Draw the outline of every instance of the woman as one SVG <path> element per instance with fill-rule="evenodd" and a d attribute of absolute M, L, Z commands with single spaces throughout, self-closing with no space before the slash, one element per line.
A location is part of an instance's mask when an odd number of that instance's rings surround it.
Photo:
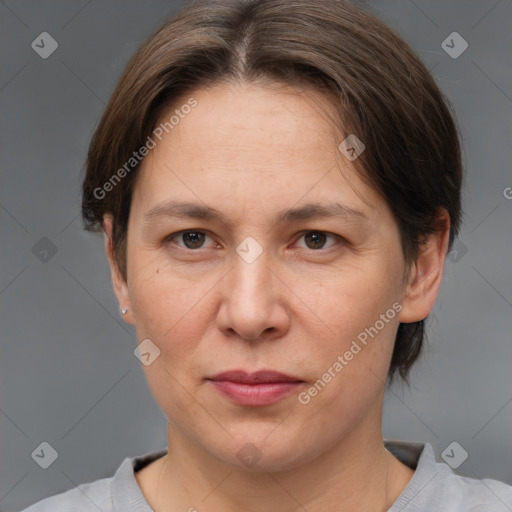
<path fill-rule="evenodd" d="M 512 507 L 512 488 L 494 480 L 479 481 L 455 475 L 447 465 L 436 463 L 430 445 L 382 440 L 382 407 L 386 381 L 406 377 L 422 348 L 424 322 L 433 307 L 442 279 L 444 260 L 460 227 L 462 170 L 457 129 L 446 103 L 426 68 L 401 39 L 374 17 L 344 1 L 216 0 L 197 2 L 163 25 L 133 57 L 123 74 L 91 142 L 83 188 L 83 216 L 88 230 L 103 229 L 115 292 L 125 321 L 136 326 L 140 357 L 152 393 L 168 419 L 168 449 L 125 460 L 113 477 L 84 485 L 30 507 L 27 512 L 76 510 L 129 511 L 299 510 L 504 511 Z"/>

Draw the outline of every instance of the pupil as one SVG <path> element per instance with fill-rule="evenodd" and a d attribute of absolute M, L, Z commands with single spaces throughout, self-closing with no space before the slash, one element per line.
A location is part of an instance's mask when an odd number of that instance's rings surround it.
<path fill-rule="evenodd" d="M 314 249 L 321 248 L 325 243 L 326 235 L 323 233 L 316 232 L 312 232 L 307 234 L 306 235 L 306 242 L 308 246 L 309 247 Z"/>
<path fill-rule="evenodd" d="M 184 241 L 185 245 L 189 248 L 197 248 L 201 246 L 204 241 L 204 234 L 196 232 L 191 232 L 189 233 L 185 233 L 184 236 Z"/>

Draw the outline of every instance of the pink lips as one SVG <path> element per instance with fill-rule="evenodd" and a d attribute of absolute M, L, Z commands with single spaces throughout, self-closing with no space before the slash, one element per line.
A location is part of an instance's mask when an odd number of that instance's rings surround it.
<path fill-rule="evenodd" d="M 217 390 L 239 405 L 246 406 L 260 406 L 269 405 L 278 401 L 297 389 L 304 382 L 297 378 L 270 370 L 264 370 L 252 373 L 248 373 L 242 370 L 235 370 L 221 373 L 213 376 L 208 379 Z"/>

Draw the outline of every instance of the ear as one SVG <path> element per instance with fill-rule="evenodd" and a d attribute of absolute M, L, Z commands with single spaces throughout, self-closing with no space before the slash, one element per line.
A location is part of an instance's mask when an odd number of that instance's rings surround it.
<path fill-rule="evenodd" d="M 430 314 L 438 294 L 441 285 L 445 260 L 447 254 L 450 229 L 450 220 L 449 215 L 445 209 L 439 209 L 436 222 L 437 231 L 426 237 L 419 251 L 418 257 L 411 267 L 402 304 L 402 309 L 399 316 L 400 322 L 409 323 L 423 320 Z"/>
<path fill-rule="evenodd" d="M 105 214 L 103 220 L 103 226 L 105 238 L 105 249 L 111 271 L 113 288 L 119 304 L 120 309 L 128 308 L 128 311 L 122 316 L 125 321 L 130 324 L 135 324 L 127 283 L 122 276 L 115 258 L 114 246 L 112 237 L 113 219 L 110 214 Z"/>

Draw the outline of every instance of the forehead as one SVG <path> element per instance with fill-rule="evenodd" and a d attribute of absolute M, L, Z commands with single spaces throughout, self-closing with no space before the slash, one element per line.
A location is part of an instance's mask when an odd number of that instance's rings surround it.
<path fill-rule="evenodd" d="M 242 159 L 254 152 L 286 156 L 287 151 L 302 154 L 315 151 L 318 157 L 323 152 L 328 160 L 336 137 L 327 116 L 334 114 L 334 107 L 325 96 L 312 89 L 300 91 L 286 84 L 269 84 L 265 85 L 221 83 L 213 87 L 197 90 L 191 94 L 197 102 L 197 106 L 174 127 L 166 139 L 166 143 L 183 149 L 200 147 L 202 151 L 189 156 L 201 158 L 207 150 L 208 155 L 220 154 L 227 150 L 234 157 L 239 155 Z M 161 121 L 165 122 L 173 111 L 177 110 L 188 101 L 189 97 L 184 97 L 175 103 L 162 117 Z"/>
<path fill-rule="evenodd" d="M 199 89 L 175 102 L 161 117 L 160 127 L 174 116 L 172 129 L 164 130 L 161 139 L 142 163 L 134 197 L 143 200 L 146 209 L 166 200 L 186 197 L 197 201 L 223 203 L 227 207 L 242 203 L 245 210 L 255 207 L 282 207 L 284 203 L 330 201 L 340 200 L 347 206 L 370 211 L 385 207 L 375 191 L 362 182 L 354 166 L 338 149 L 340 136 L 329 117 L 335 117 L 334 106 L 328 98 L 313 89 L 299 91 L 288 85 L 220 84 L 211 88 Z M 193 109 L 183 108 L 192 99 L 197 103 Z"/>

